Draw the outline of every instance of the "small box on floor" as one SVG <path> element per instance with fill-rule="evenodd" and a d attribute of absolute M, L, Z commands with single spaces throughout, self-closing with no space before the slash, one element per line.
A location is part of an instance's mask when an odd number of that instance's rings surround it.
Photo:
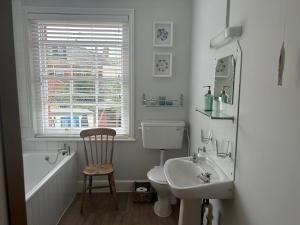
<path fill-rule="evenodd" d="M 151 182 L 134 182 L 134 183 L 133 202 L 138 203 L 150 203 L 155 201 L 156 199 L 156 194 L 150 183 Z"/>

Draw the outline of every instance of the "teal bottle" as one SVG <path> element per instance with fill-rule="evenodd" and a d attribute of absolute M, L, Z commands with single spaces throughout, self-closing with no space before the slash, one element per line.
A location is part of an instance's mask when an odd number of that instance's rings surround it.
<path fill-rule="evenodd" d="M 228 86 L 223 86 L 223 88 L 219 97 L 221 98 L 221 102 L 226 103 L 228 103 L 228 95 L 226 93 L 225 88 Z"/>
<path fill-rule="evenodd" d="M 205 93 L 204 100 L 204 111 L 212 111 L 213 105 L 213 95 L 211 93 L 211 86 L 205 86 L 203 87 L 208 87 L 208 91 L 206 95 Z"/>

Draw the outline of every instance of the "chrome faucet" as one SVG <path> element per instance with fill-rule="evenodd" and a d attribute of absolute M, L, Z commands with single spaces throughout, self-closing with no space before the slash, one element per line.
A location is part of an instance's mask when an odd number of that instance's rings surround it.
<path fill-rule="evenodd" d="M 62 153 L 62 155 L 71 155 L 71 153 L 70 146 L 68 144 L 64 143 L 63 148 L 58 149 L 57 151 L 58 153 Z"/>
<path fill-rule="evenodd" d="M 203 181 L 205 183 L 210 183 L 211 175 L 211 173 L 205 172 L 201 173 L 200 175 L 196 176 Z"/>
<path fill-rule="evenodd" d="M 206 149 L 204 145 L 203 148 L 198 147 L 197 151 L 199 151 L 197 153 L 193 153 L 193 155 L 192 155 L 190 160 L 194 162 L 192 163 L 198 163 L 199 158 L 200 156 L 200 152 L 206 153 Z"/>
<path fill-rule="evenodd" d="M 193 163 L 197 163 L 198 161 L 198 157 L 197 153 L 193 153 L 193 154 L 190 159 Z"/>
<path fill-rule="evenodd" d="M 199 147 L 198 148 L 198 154 L 199 156 L 200 152 L 206 153 L 206 151 L 207 151 L 205 146 L 201 147 L 203 148 Z"/>

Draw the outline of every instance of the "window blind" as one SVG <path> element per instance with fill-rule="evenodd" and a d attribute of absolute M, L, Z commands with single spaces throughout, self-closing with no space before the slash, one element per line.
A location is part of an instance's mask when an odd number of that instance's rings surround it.
<path fill-rule="evenodd" d="M 78 135 L 80 130 L 88 128 L 107 127 L 116 129 L 118 135 L 129 136 L 130 102 L 129 45 L 129 22 L 104 21 L 90 22 L 66 20 L 62 21 L 31 20 L 31 53 L 33 72 L 33 84 L 34 88 L 33 95 L 33 117 L 36 136 L 59 136 Z"/>

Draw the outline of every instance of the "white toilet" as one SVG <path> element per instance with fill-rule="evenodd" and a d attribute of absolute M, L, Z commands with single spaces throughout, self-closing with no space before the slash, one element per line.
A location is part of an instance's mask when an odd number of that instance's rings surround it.
<path fill-rule="evenodd" d="M 168 217 L 172 212 L 171 205 L 174 201 L 175 197 L 172 195 L 165 177 L 163 167 L 163 158 L 165 150 L 170 150 L 181 149 L 182 147 L 183 138 L 185 123 L 184 121 L 142 121 L 141 125 L 142 127 L 142 131 L 143 147 L 147 149 L 151 149 L 160 150 L 161 154 L 160 157 L 160 165 L 155 167 L 148 171 L 147 176 L 151 184 L 157 193 L 158 199 L 154 206 L 154 210 L 155 214 L 161 217 Z"/>

